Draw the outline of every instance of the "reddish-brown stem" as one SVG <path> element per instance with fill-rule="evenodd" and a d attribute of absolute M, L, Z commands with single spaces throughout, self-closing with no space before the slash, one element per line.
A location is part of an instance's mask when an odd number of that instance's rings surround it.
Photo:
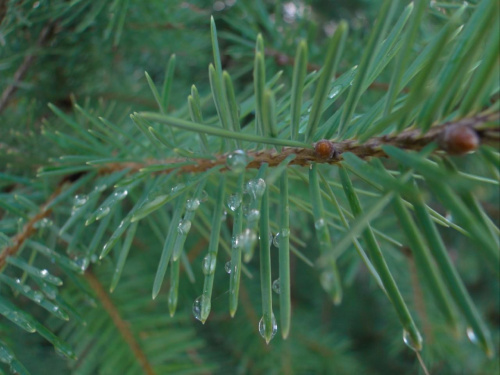
<path fill-rule="evenodd" d="M 108 294 L 100 282 L 92 272 L 89 270 L 83 275 L 96 294 L 97 297 L 100 302 L 109 315 L 112 321 L 126 342 L 127 343 L 143 369 L 145 374 L 150 375 L 154 375 L 155 373 L 148 359 L 136 339 L 130 328 L 129 324 L 124 320 Z"/>

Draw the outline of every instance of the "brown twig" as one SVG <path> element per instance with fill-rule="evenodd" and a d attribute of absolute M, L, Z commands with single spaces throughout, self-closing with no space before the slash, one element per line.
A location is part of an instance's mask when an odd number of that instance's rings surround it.
<path fill-rule="evenodd" d="M 49 216 L 52 210 L 48 205 L 60 194 L 64 187 L 61 183 L 56 189 L 49 198 L 46 203 L 41 206 L 39 213 L 34 216 L 26 223 L 21 231 L 12 238 L 12 245 L 8 246 L 1 251 L 0 256 L 0 270 L 4 267 L 7 257 L 15 255 L 21 247 L 23 243 L 33 235 L 36 231 L 35 224 L 45 218 Z"/>
<path fill-rule="evenodd" d="M 273 149 L 251 151 L 247 153 L 251 160 L 246 169 L 257 169 L 265 162 L 271 167 L 279 165 L 282 161 L 292 154 L 297 155 L 289 164 L 305 166 L 313 162 L 335 164 L 342 161 L 342 153 L 350 152 L 363 159 L 374 157 L 387 157 L 381 146 L 390 145 L 407 150 L 419 151 L 432 142 L 437 142 L 439 151 L 449 152 L 455 148 L 450 146 L 447 136 L 451 130 L 461 129 L 473 131 L 473 135 L 477 135 L 477 144 L 499 145 L 500 127 L 493 127 L 485 128 L 484 124 L 498 120 L 500 116 L 500 112 L 494 112 L 461 119 L 457 121 L 448 122 L 431 128 L 428 132 L 422 135 L 419 129 L 409 129 L 398 134 L 386 135 L 372 138 L 362 144 L 355 140 L 347 140 L 339 142 L 331 142 L 336 151 L 331 158 L 325 158 L 317 153 L 314 148 L 307 148 L 285 147 L 279 152 Z M 178 163 L 187 160 L 180 158 L 161 160 L 149 160 L 142 162 L 109 163 L 101 167 L 99 172 L 105 174 L 129 168 L 135 172 L 150 165 Z M 215 156 L 214 160 L 198 159 L 196 164 L 189 165 L 179 168 L 180 173 L 195 173 L 202 172 L 214 167 L 226 164 L 227 154 Z M 170 173 L 173 169 L 164 169 L 161 173 Z"/>
<path fill-rule="evenodd" d="M 36 59 L 36 55 L 33 53 L 26 56 L 21 64 L 14 74 L 13 81 L 10 85 L 5 88 L 0 97 L 0 113 L 6 108 L 10 100 L 18 88 L 19 83 L 21 82 L 29 69 Z M 39 37 L 36 44 L 37 48 L 43 47 L 48 41 L 53 33 L 53 24 L 49 24 L 44 27 L 40 33 Z"/>
<path fill-rule="evenodd" d="M 129 346 L 142 367 L 145 373 L 149 375 L 154 375 L 155 373 L 150 363 L 133 334 L 127 322 L 121 317 L 120 313 L 105 290 L 102 285 L 92 272 L 89 269 L 84 275 L 85 278 L 95 292 L 104 309 L 106 310 L 114 324 Z"/>

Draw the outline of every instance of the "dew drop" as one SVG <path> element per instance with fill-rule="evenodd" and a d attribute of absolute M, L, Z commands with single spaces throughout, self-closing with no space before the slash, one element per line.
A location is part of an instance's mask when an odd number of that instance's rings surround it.
<path fill-rule="evenodd" d="M 233 249 L 236 249 L 240 247 L 240 236 L 233 236 L 232 239 L 231 244 Z"/>
<path fill-rule="evenodd" d="M 290 232 L 289 228 L 282 228 L 280 233 L 282 233 L 280 234 L 284 237 L 288 237 L 290 236 Z"/>
<path fill-rule="evenodd" d="M 228 155 L 226 161 L 227 168 L 236 173 L 242 173 L 245 169 L 248 163 L 248 158 L 246 154 L 243 150 L 236 150 Z"/>
<path fill-rule="evenodd" d="M 75 195 L 73 202 L 74 208 L 77 208 L 83 206 L 88 200 L 88 196 L 84 194 L 80 195 Z"/>
<path fill-rule="evenodd" d="M 116 200 L 121 200 L 125 198 L 128 194 L 128 191 L 125 189 L 119 189 L 114 192 L 113 195 Z"/>
<path fill-rule="evenodd" d="M 261 336 L 265 339 L 267 343 L 274 337 L 277 331 L 277 323 L 274 314 L 272 314 L 271 321 L 272 325 L 271 332 L 271 337 L 266 337 L 266 322 L 265 324 L 264 316 L 260 319 L 259 324 L 259 332 Z"/>
<path fill-rule="evenodd" d="M 478 339 L 475 332 L 474 331 L 471 327 L 467 327 L 466 332 L 468 339 L 474 344 L 478 344 Z"/>
<path fill-rule="evenodd" d="M 262 196 L 264 193 L 266 188 L 266 184 L 264 179 L 260 178 L 258 179 L 253 179 L 248 181 L 246 185 L 246 192 L 250 195 L 255 199 Z"/>
<path fill-rule="evenodd" d="M 13 358 L 11 354 L 3 347 L 0 347 L 0 362 L 7 364 L 9 364 L 12 362 Z"/>
<path fill-rule="evenodd" d="M 110 213 L 110 207 L 100 207 L 98 210 L 97 214 L 95 218 L 95 220 L 99 220 L 104 217 Z"/>
<path fill-rule="evenodd" d="M 278 232 L 274 237 L 272 241 L 274 246 L 278 248 L 279 248 L 279 241 L 280 233 Z"/>
<path fill-rule="evenodd" d="M 201 296 L 200 296 L 194 300 L 193 305 L 193 314 L 195 318 L 201 322 L 202 322 L 201 317 L 201 307 L 205 298 L 202 294 Z"/>
<path fill-rule="evenodd" d="M 275 280 L 274 280 L 272 284 L 272 289 L 276 294 L 280 294 L 280 280 L 279 278 Z"/>
<path fill-rule="evenodd" d="M 229 196 L 227 200 L 227 205 L 230 210 L 234 212 L 235 211 L 239 208 L 242 202 L 242 199 L 240 195 L 238 194 L 233 194 Z"/>
<path fill-rule="evenodd" d="M 40 303 L 43 299 L 43 294 L 41 292 L 37 291 L 35 291 L 33 295 L 33 298 L 35 302 Z"/>
<path fill-rule="evenodd" d="M 240 246 L 241 246 L 245 247 L 250 245 L 254 242 L 256 241 L 257 237 L 256 233 L 252 230 L 248 228 L 247 227 L 240 235 Z"/>
<path fill-rule="evenodd" d="M 49 274 L 49 272 L 45 269 L 44 269 L 40 271 L 40 275 L 42 278 L 46 278 Z"/>
<path fill-rule="evenodd" d="M 333 272 L 329 271 L 323 271 L 320 275 L 320 283 L 324 290 L 328 292 L 332 291 L 334 287 L 335 280 Z"/>
<path fill-rule="evenodd" d="M 224 266 L 226 273 L 231 274 L 231 261 L 229 261 L 225 263 L 225 268 Z"/>
<path fill-rule="evenodd" d="M 213 274 L 215 271 L 216 262 L 216 258 L 214 255 L 210 254 L 203 259 L 202 265 L 202 269 L 204 274 L 207 275 Z"/>
<path fill-rule="evenodd" d="M 332 99 L 337 96 L 340 92 L 342 88 L 342 86 L 340 85 L 335 85 L 331 90 L 328 96 L 331 100 Z"/>
<path fill-rule="evenodd" d="M 418 332 L 417 331 L 418 336 L 417 341 L 416 343 L 412 338 L 410 334 L 407 330 L 403 330 L 403 340 L 406 345 L 411 349 L 415 351 L 420 351 L 422 347 L 422 338 Z"/>
<path fill-rule="evenodd" d="M 181 190 L 185 187 L 185 184 L 181 183 L 178 184 L 173 187 L 172 186 L 171 193 L 175 193 Z"/>
<path fill-rule="evenodd" d="M 189 231 L 191 227 L 191 221 L 187 219 L 183 219 L 181 221 L 180 219 L 177 229 L 179 234 L 187 234 Z"/>
<path fill-rule="evenodd" d="M 319 218 L 321 219 L 316 220 L 314 224 L 315 228 L 318 230 L 324 227 L 325 223 L 325 220 L 323 218 Z"/>
<path fill-rule="evenodd" d="M 85 271 L 88 267 L 89 263 L 89 259 L 85 257 L 81 257 L 74 260 L 75 263 L 80 267 L 81 271 Z"/>
<path fill-rule="evenodd" d="M 200 200 L 195 198 L 193 199 L 188 199 L 186 202 L 186 210 L 190 211 L 194 211 L 198 208 L 200 204 Z"/>
<path fill-rule="evenodd" d="M 250 221 L 257 221 L 260 217 L 260 211 L 256 209 L 251 209 L 247 214 L 247 220 Z"/>

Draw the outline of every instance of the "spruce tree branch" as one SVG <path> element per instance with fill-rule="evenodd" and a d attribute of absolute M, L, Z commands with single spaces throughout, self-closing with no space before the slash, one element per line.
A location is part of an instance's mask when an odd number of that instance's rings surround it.
<path fill-rule="evenodd" d="M 246 152 L 251 161 L 247 166 L 247 169 L 257 169 L 264 163 L 268 163 L 269 167 L 275 167 L 293 153 L 297 156 L 288 164 L 306 166 L 313 162 L 320 163 L 336 164 L 343 160 L 342 154 L 349 151 L 362 159 L 367 159 L 373 157 L 388 157 L 382 149 L 383 145 L 392 145 L 405 150 L 418 151 L 433 142 L 437 142 L 438 150 L 450 154 L 459 154 L 469 152 L 483 144 L 498 147 L 500 142 L 500 126 L 487 127 L 483 125 L 496 121 L 500 118 L 500 111 L 491 113 L 483 113 L 434 126 L 423 135 L 416 127 L 400 133 L 374 137 L 361 144 L 355 140 L 347 140 L 339 142 L 326 141 L 333 151 L 327 156 L 317 148 L 282 147 L 281 152 L 271 149 Z M 187 160 L 182 158 L 174 158 L 162 160 L 155 160 L 151 159 L 144 162 L 109 163 L 101 166 L 99 172 L 105 174 L 129 168 L 136 172 L 150 165 L 178 163 Z M 216 166 L 225 165 L 228 154 L 215 155 L 215 160 L 204 159 L 188 159 L 192 161 L 194 160 L 198 163 L 179 168 L 180 173 L 196 173 L 205 171 Z M 174 169 L 164 169 L 161 173 L 168 173 Z M 470 139 L 455 139 L 456 135 Z M 465 148 L 464 141 L 469 143 L 469 149 Z"/>
<path fill-rule="evenodd" d="M 0 114 L 6 108 L 10 100 L 17 90 L 20 82 L 22 81 L 29 69 L 36 60 L 36 56 L 34 53 L 26 55 L 23 61 L 19 67 L 14 74 L 13 79 L 11 84 L 5 88 L 0 97 Z M 53 33 L 54 24 L 47 24 L 41 31 L 36 44 L 37 48 L 43 47 L 48 42 Z"/>
<path fill-rule="evenodd" d="M 5 266 L 7 257 L 15 255 L 19 250 L 25 241 L 31 237 L 36 231 L 35 224 L 41 220 L 47 217 L 51 214 L 52 210 L 49 206 L 52 201 L 59 196 L 63 190 L 65 184 L 60 184 L 48 199 L 41 207 L 39 212 L 34 216 L 26 223 L 21 231 L 12 238 L 12 245 L 8 246 L 1 251 L 0 256 L 0 271 Z"/>
<path fill-rule="evenodd" d="M 121 317 L 120 313 L 107 293 L 100 282 L 92 272 L 89 270 L 83 275 L 96 294 L 103 307 L 107 312 L 115 325 L 127 343 L 143 369 L 145 374 L 150 375 L 154 375 L 155 373 L 149 361 L 132 332 L 127 322 Z"/>

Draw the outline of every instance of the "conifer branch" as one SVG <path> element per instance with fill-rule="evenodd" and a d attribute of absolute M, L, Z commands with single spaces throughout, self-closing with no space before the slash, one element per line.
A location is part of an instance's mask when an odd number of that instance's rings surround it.
<path fill-rule="evenodd" d="M 19 67 L 14 74 L 11 84 L 5 88 L 0 97 L 0 114 L 6 108 L 10 100 L 17 90 L 20 82 L 21 82 L 36 59 L 36 55 L 32 53 L 27 55 Z M 53 34 L 54 26 L 53 24 L 47 24 L 41 31 L 38 39 L 36 45 L 38 48 L 42 47 L 47 44 L 50 38 Z"/>
<path fill-rule="evenodd" d="M 121 317 L 120 313 L 107 293 L 104 289 L 102 285 L 93 273 L 89 269 L 84 275 L 85 278 L 90 285 L 105 310 L 106 310 L 114 324 L 127 343 L 143 369 L 146 375 L 154 375 L 155 373 L 149 361 L 133 334 L 127 322 Z"/>
<path fill-rule="evenodd" d="M 24 225 L 22 230 L 12 238 L 12 245 L 5 247 L 0 253 L 0 270 L 5 266 L 7 257 L 15 255 L 19 250 L 25 241 L 29 239 L 36 231 L 35 225 L 40 221 L 50 215 L 52 211 L 50 207 L 50 203 L 56 198 L 60 195 L 65 185 L 60 184 L 53 193 L 48 199 L 41 207 L 39 212 L 34 216 Z"/>
<path fill-rule="evenodd" d="M 274 149 L 270 149 L 246 152 L 251 160 L 246 169 L 258 169 L 263 163 L 267 163 L 270 167 L 275 167 L 292 154 L 297 156 L 288 164 L 306 166 L 313 162 L 320 163 L 336 164 L 343 160 L 342 154 L 349 151 L 362 159 L 367 159 L 373 157 L 388 157 L 382 149 L 383 145 L 392 145 L 405 150 L 419 151 L 431 143 L 436 142 L 439 150 L 451 154 L 461 154 L 471 151 L 483 144 L 498 147 L 500 139 L 500 126 L 484 128 L 485 124 L 497 121 L 500 117 L 500 111 L 491 113 L 484 113 L 454 121 L 447 122 L 433 127 L 423 135 L 418 128 L 413 128 L 400 133 L 380 136 L 371 138 L 364 143 L 360 143 L 356 140 L 347 140 L 339 142 L 328 141 L 333 149 L 331 155 L 327 156 L 313 148 L 285 147 L 279 152 Z M 171 158 L 173 159 L 157 160 L 151 159 L 144 162 L 138 162 L 110 163 L 102 166 L 99 172 L 103 174 L 110 173 L 128 168 L 132 171 L 138 171 L 148 166 L 161 164 L 165 165 L 187 161 L 183 158 Z M 179 168 L 179 173 L 197 173 L 205 171 L 216 166 L 225 165 L 228 154 L 216 155 L 213 159 L 188 159 L 192 161 L 194 160 L 198 163 Z M 473 139 L 454 139 L 450 134 Z M 464 142 L 472 142 L 467 146 L 473 149 L 464 149 Z M 164 170 L 160 173 L 169 173 L 175 168 Z"/>

